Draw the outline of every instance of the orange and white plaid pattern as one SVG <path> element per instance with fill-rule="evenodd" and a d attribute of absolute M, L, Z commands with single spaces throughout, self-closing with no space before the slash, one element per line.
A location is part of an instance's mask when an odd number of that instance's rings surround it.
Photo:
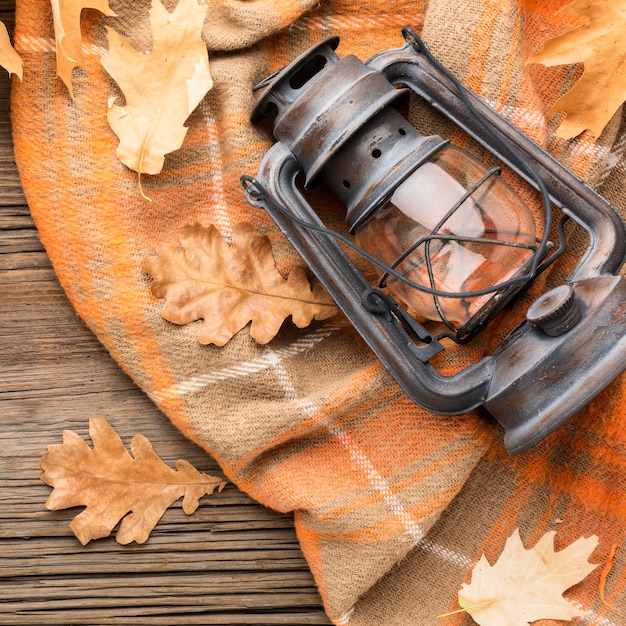
<path fill-rule="evenodd" d="M 251 86 L 313 44 L 331 35 L 341 35 L 340 55 L 355 54 L 364 61 L 378 51 L 403 45 L 400 29 L 406 24 L 421 32 L 435 54 L 472 88 L 521 128 L 593 184 L 623 211 L 625 133 L 617 120 L 596 143 L 586 136 L 570 143 L 554 140 L 554 122 L 543 115 L 553 100 L 573 83 L 580 68 L 548 69 L 523 63 L 547 39 L 575 22 L 553 15 L 565 0 L 392 0 L 357 3 L 346 0 L 237 0 L 209 3 L 205 29 L 215 86 L 188 121 L 190 128 L 182 149 L 168 156 L 162 174 L 142 179 L 151 204 L 140 198 L 135 175 L 115 160 L 116 139 L 106 122 L 107 100 L 118 91 L 99 63 L 99 55 L 106 52 L 105 18 L 92 10 L 83 13 L 85 68 L 75 72 L 75 102 L 56 77 L 51 10 L 47 0 L 17 0 L 15 46 L 25 62 L 24 83 L 14 82 L 12 112 L 16 157 L 26 195 L 42 239 L 68 297 L 111 354 L 184 433 L 214 456 L 232 481 L 268 507 L 295 512 L 296 530 L 332 621 L 337 624 L 418 626 L 436 624 L 435 615 L 453 609 L 457 589 L 483 550 L 492 560 L 516 526 L 530 543 L 558 524 L 557 541 L 567 543 L 581 535 L 598 534 L 601 543 L 593 560 L 602 561 L 614 544 L 622 546 L 626 525 L 626 445 L 624 377 L 533 451 L 512 459 L 504 451 L 497 428 L 480 411 L 454 418 L 434 415 L 412 404 L 345 321 L 333 320 L 299 330 L 286 325 L 270 346 L 257 346 L 243 331 L 222 349 L 198 344 L 194 323 L 180 328 L 160 318 L 162 303 L 152 297 L 142 262 L 162 242 L 175 242 L 179 229 L 188 222 L 214 223 L 227 239 L 236 221 L 249 221 L 271 238 L 281 271 L 302 263 L 266 214 L 248 205 L 238 179 L 242 173 L 254 174 L 272 140 L 247 121 L 254 102 Z M 619 625 L 626 583 L 626 557 L 619 551 L 605 591 L 612 608 L 598 598 L 599 570 L 576 588 L 575 601 L 585 612 L 584 624 Z M 148 0 L 117 1 L 111 24 L 136 43 L 145 41 Z M 498 338 L 487 333 L 467 354 L 457 349 L 441 363 L 444 371 L 475 359 Z M 330 206 L 326 217 L 334 227 L 343 219 Z M 469 618 L 448 617 L 445 626 L 465 624 Z M 451 130 L 453 141 L 464 143 L 459 131 Z"/>

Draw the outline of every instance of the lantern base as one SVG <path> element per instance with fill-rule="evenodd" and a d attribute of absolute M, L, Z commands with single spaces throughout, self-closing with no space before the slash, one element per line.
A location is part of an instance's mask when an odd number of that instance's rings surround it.
<path fill-rule="evenodd" d="M 577 305 L 581 313 L 580 322 L 557 336 L 551 336 L 538 325 L 528 323 L 519 327 L 493 355 L 496 364 L 485 407 L 505 428 L 505 444 L 508 451 L 514 454 L 525 450 L 543 439 L 591 401 L 623 371 L 626 360 L 626 280 L 619 276 L 603 276 L 571 284 Z"/>

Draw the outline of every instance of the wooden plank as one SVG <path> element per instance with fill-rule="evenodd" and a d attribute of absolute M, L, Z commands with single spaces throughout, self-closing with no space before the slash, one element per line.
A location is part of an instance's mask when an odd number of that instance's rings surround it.
<path fill-rule="evenodd" d="M 0 624 L 148 624 L 152 625 L 199 624 L 329 624 L 310 573 L 296 539 L 292 517 L 267 510 L 229 484 L 222 493 L 203 498 L 197 512 L 186 517 L 179 503 L 167 511 L 146 544 L 122 546 L 111 537 L 82 546 L 70 531 L 69 523 L 80 510 L 48 511 L 44 503 L 52 490 L 41 482 L 40 458 L 51 444 L 60 444 L 62 429 L 72 429 L 88 441 L 88 419 L 93 416 L 105 416 L 127 444 L 137 432 L 147 435 L 159 455 L 171 466 L 179 457 L 188 460 L 202 471 L 219 475 L 219 466 L 206 452 L 184 438 L 121 370 L 74 311 L 60 287 L 38 237 L 23 196 L 12 152 L 9 115 L 9 79 L 0 72 L 0 416 L 0 492 L 4 504 L 0 509 Z M 12 28 L 14 1 L 0 0 L 0 19 Z"/>
<path fill-rule="evenodd" d="M 148 615 L 138 615 L 128 611 L 110 610 L 98 611 L 84 610 L 65 611 L 58 614 L 35 612 L 19 615 L 20 624 L 27 623 L 41 625 L 57 624 L 65 626 L 69 623 L 74 624 L 110 625 L 131 626 L 137 625 L 154 626 L 168 626 L 172 624 L 199 625 L 207 626 L 212 625 L 237 625 L 252 626 L 257 624 L 265 626 L 285 624 L 291 626 L 298 624 L 329 624 L 322 616 L 318 616 L 307 612 L 295 611 L 287 613 L 277 612 L 270 614 L 250 611 L 245 613 L 211 613 L 194 606 L 189 607 L 182 613 L 177 611 L 168 613 L 162 610 L 160 614 L 152 613 Z M 22 621 L 28 618 L 28 622 Z"/>
<path fill-rule="evenodd" d="M 24 280 L 9 284 L 7 304 L 0 303 L 0 324 L 11 325 L 12 333 L 3 333 L 0 363 L 0 398 L 4 418 L 0 430 L 0 487 L 5 505 L 0 512 L 0 576 L 5 602 L 0 602 L 0 623 L 21 622 L 47 624 L 179 624 L 288 624 L 327 623 L 312 580 L 298 546 L 291 518 L 264 509 L 230 485 L 221 495 L 203 499 L 200 509 L 188 518 L 178 506 L 168 511 L 148 542 L 141 546 L 119 546 L 111 537 L 82 547 L 69 531 L 69 523 L 76 511 L 47 512 L 43 506 L 50 491 L 40 480 L 39 458 L 50 444 L 59 443 L 63 428 L 71 428 L 88 440 L 87 421 L 91 415 L 105 415 L 127 442 L 138 431 L 149 437 L 158 453 L 170 464 L 182 457 L 211 474 L 219 471 L 214 461 L 180 434 L 120 370 L 78 318 L 53 280 L 30 282 L 25 275 Z M 211 585 L 228 571 L 238 583 L 232 593 Z M 110 572 L 115 572 L 119 587 L 98 584 Z M 55 584 L 54 598 L 41 593 L 44 583 Z M 128 583 L 139 589 L 135 595 L 118 593 Z M 25 310 L 37 302 L 37 325 Z M 83 584 L 78 598 L 70 593 L 77 580 Z M 175 594 L 169 590 L 173 576 L 179 583 Z M 20 285 L 26 286 L 23 303 L 19 297 Z M 65 590 L 68 601 L 58 603 Z"/>

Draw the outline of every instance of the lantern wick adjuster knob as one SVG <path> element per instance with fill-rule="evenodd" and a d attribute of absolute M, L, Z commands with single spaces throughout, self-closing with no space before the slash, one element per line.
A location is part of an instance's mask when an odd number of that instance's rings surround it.
<path fill-rule="evenodd" d="M 541 328 L 544 333 L 552 337 L 560 336 L 573 328 L 580 320 L 582 316 L 582 311 L 576 299 L 572 285 L 564 284 L 540 296 L 531 306 L 527 312 L 526 317 L 528 321 Z"/>

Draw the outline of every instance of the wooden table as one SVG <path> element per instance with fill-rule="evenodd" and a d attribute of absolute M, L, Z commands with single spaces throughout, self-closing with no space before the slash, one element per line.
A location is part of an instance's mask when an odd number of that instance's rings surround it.
<path fill-rule="evenodd" d="M 60 443 L 63 429 L 73 430 L 88 440 L 88 418 L 103 415 L 128 444 L 135 433 L 147 435 L 159 455 L 171 465 L 182 457 L 202 471 L 219 475 L 219 468 L 211 458 L 184 437 L 118 367 L 73 310 L 62 291 L 39 239 L 25 202 L 13 157 L 9 116 L 9 77 L 0 69 L 0 594 L 0 624 L 165 624 L 329 624 L 295 536 L 292 518 L 267 510 L 230 485 L 219 495 L 202 499 L 200 508 L 189 518 L 183 513 L 179 503 L 168 511 L 145 544 L 118 545 L 113 537 L 94 541 L 84 548 L 72 534 L 68 523 L 81 509 L 50 512 L 44 506 L 51 489 L 40 481 L 40 459 L 50 444 Z M 12 32 L 14 2 L 0 0 L 0 18 Z"/>

